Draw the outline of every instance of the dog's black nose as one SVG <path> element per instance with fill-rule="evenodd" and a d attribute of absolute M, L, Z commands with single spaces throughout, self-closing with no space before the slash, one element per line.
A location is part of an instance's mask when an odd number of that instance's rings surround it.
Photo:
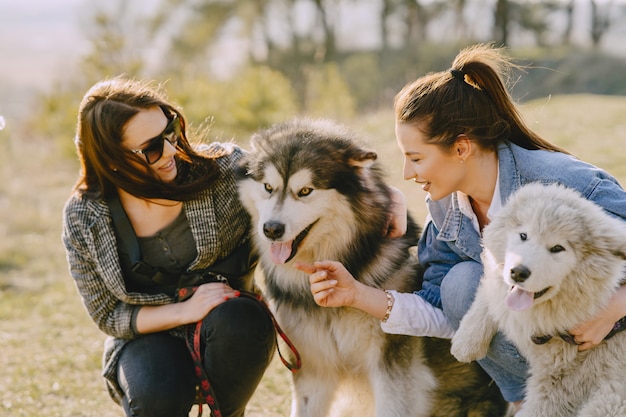
<path fill-rule="evenodd" d="M 263 231 L 265 236 L 271 239 L 276 239 L 282 237 L 285 231 L 285 226 L 283 223 L 275 221 L 269 221 L 263 224 Z"/>
<path fill-rule="evenodd" d="M 526 267 L 523 265 L 518 265 L 511 269 L 510 273 L 511 277 L 514 282 L 524 282 L 531 275 L 531 271 Z"/>

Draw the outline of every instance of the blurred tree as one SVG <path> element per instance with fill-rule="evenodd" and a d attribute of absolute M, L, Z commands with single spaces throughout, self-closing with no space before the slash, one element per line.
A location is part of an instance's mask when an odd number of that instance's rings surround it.
<path fill-rule="evenodd" d="M 597 47 L 610 26 L 610 12 L 612 4 L 612 0 L 605 2 L 601 5 L 595 0 L 590 0 L 591 10 L 591 39 L 593 47 Z"/>
<path fill-rule="evenodd" d="M 493 38 L 498 45 L 508 45 L 509 30 L 511 11 L 511 2 L 507 0 L 497 0 L 494 10 L 494 19 Z"/>
<path fill-rule="evenodd" d="M 575 0 L 568 0 L 564 8 L 566 23 L 561 40 L 561 44 L 568 46 L 571 44 L 571 39 L 572 33 L 574 26 L 574 20 Z"/>
<path fill-rule="evenodd" d="M 130 8 L 130 4 L 123 0 L 118 0 L 104 5 L 100 4 L 96 6 L 91 23 L 85 30 L 91 45 L 91 51 L 84 56 L 81 63 L 82 74 L 86 79 L 86 83 L 90 84 L 100 79 L 123 73 L 132 76 L 140 75 L 143 68 L 144 60 L 140 53 L 143 49 L 138 46 L 144 45 L 147 38 L 146 33 L 136 21 L 136 16 Z"/>
<path fill-rule="evenodd" d="M 546 38 L 548 32 L 554 20 L 553 12 L 559 11 L 562 6 L 560 1 L 542 1 L 538 2 L 528 2 L 519 4 L 515 7 L 518 15 L 514 18 L 520 28 L 529 32 L 534 36 L 536 45 L 540 47 L 548 46 L 548 42 Z"/>

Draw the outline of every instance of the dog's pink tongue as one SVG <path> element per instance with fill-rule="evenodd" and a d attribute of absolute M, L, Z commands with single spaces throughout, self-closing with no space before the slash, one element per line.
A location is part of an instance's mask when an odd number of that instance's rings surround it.
<path fill-rule="evenodd" d="M 514 311 L 522 311 L 527 309 L 531 307 L 533 303 L 534 299 L 534 293 L 522 289 L 518 286 L 514 286 L 511 290 L 507 296 L 505 301 L 508 308 Z"/>
<path fill-rule="evenodd" d="M 289 258 L 291 254 L 293 241 L 287 242 L 280 242 L 272 243 L 270 247 L 270 256 L 272 260 L 275 264 L 282 264 L 286 262 Z"/>

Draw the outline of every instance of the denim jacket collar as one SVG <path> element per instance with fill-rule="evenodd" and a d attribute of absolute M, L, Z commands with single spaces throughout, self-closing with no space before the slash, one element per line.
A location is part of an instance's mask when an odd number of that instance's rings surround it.
<path fill-rule="evenodd" d="M 500 188 L 501 203 L 503 206 L 512 193 L 516 190 L 521 187 L 522 180 L 521 179 L 521 174 L 518 168 L 511 148 L 508 143 L 501 143 L 498 147 L 498 159 L 500 178 L 499 182 Z"/>

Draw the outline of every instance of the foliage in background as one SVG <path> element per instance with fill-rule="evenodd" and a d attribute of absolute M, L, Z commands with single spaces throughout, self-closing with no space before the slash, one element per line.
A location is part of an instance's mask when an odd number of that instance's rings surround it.
<path fill-rule="evenodd" d="M 560 94 L 586 93 L 626 95 L 626 61 L 601 52 L 597 49 L 578 46 L 570 40 L 575 9 L 572 1 L 531 2 L 499 0 L 482 13 L 494 16 L 492 30 L 482 35 L 468 13 L 485 6 L 479 1 L 457 0 L 453 1 L 379 0 L 379 15 L 365 27 L 356 27 L 353 34 L 342 33 L 343 18 L 371 3 L 364 0 L 315 1 L 311 0 L 228 0 L 163 0 L 152 10 L 144 10 L 124 0 L 115 0 L 97 6 L 85 30 L 92 47 L 75 70 L 71 69 L 50 93 L 42 95 L 39 108 L 31 114 L 29 123 L 35 130 L 64 143 L 68 155 L 73 155 L 72 143 L 76 110 L 81 96 L 97 80 L 122 74 L 132 77 L 168 80 L 169 95 L 181 104 L 194 125 L 212 124 L 211 135 L 222 140 L 247 137 L 257 129 L 298 114 L 349 119 L 356 113 L 390 108 L 394 94 L 406 83 L 423 74 L 447 68 L 459 49 L 471 44 L 504 36 L 512 43 L 515 36 L 530 35 L 536 46 L 512 47 L 510 54 L 533 67 L 515 84 L 514 95 L 521 100 Z M 624 15 L 624 2 L 595 4 L 597 43 Z M 349 46 L 362 32 L 378 34 L 379 42 L 366 48 Z M 557 16 L 568 25 L 546 25 L 547 19 Z M 223 63 L 234 57 L 240 60 L 224 70 Z M 441 35 L 435 40 L 431 32 L 437 28 Z"/>
<path fill-rule="evenodd" d="M 331 63 L 309 68 L 306 74 L 306 89 L 304 99 L 306 114 L 313 117 L 332 117 L 338 120 L 349 120 L 354 116 L 356 108 L 356 102 L 337 64 Z"/>
<path fill-rule="evenodd" d="M 230 80 L 220 81 L 210 78 L 203 74 L 186 75 L 170 78 L 166 86 L 171 98 L 180 105 L 193 126 L 200 128 L 210 124 L 209 140 L 228 140 L 246 137 L 256 130 L 297 114 L 299 112 L 289 81 L 281 73 L 262 66 L 246 67 Z"/>

